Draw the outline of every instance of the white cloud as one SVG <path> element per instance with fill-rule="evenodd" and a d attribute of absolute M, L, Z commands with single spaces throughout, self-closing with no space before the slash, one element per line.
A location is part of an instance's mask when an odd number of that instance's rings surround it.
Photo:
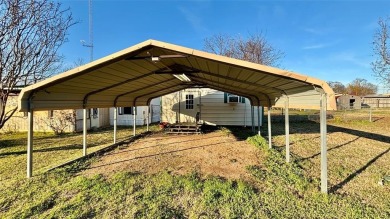
<path fill-rule="evenodd" d="M 178 7 L 179 11 L 184 15 L 185 19 L 189 22 L 196 32 L 200 33 L 208 31 L 206 27 L 203 24 L 201 17 L 200 17 L 195 14 L 190 10 L 187 10 L 189 9 L 182 7 Z"/>
<path fill-rule="evenodd" d="M 302 28 L 303 30 L 304 31 L 311 34 L 318 35 L 323 35 L 327 34 L 331 32 L 331 29 L 327 28 L 311 28 L 305 27 L 307 28 Z"/>
<path fill-rule="evenodd" d="M 370 62 L 371 62 L 368 58 L 364 58 L 360 57 L 354 53 L 350 52 L 342 52 L 333 56 L 333 59 L 336 61 L 348 62 L 365 68 L 370 69 Z"/>
<path fill-rule="evenodd" d="M 340 41 L 341 40 L 336 40 L 338 41 L 335 41 L 327 43 L 321 43 L 305 46 L 301 49 L 305 50 L 320 49 L 333 46 L 339 43 Z"/>
<path fill-rule="evenodd" d="M 316 44 L 314 45 L 306 46 L 301 49 L 307 50 L 316 49 L 320 49 L 328 46 L 326 45 L 328 44 Z"/>
<path fill-rule="evenodd" d="M 312 34 L 320 35 L 324 34 L 325 31 L 321 29 L 309 28 L 303 28 L 304 31 Z"/>

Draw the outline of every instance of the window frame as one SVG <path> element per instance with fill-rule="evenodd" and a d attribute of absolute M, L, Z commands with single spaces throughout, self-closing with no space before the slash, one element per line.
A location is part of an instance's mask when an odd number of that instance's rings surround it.
<path fill-rule="evenodd" d="M 134 107 L 118 107 L 118 115 L 134 115 Z"/>
<path fill-rule="evenodd" d="M 193 110 L 194 108 L 194 94 L 186 94 L 185 97 L 185 109 L 188 109 Z"/>
<path fill-rule="evenodd" d="M 92 113 L 91 113 L 93 118 L 95 119 L 98 118 L 99 111 L 98 108 L 93 108 L 91 109 Z"/>

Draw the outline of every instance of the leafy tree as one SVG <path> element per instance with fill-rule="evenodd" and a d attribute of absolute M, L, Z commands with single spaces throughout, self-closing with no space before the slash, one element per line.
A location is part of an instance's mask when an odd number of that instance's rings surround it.
<path fill-rule="evenodd" d="M 327 82 L 331 88 L 332 88 L 335 93 L 344 94 L 348 93 L 347 92 L 347 90 L 345 86 L 345 85 L 340 82 L 336 81 L 330 81 L 328 82 Z"/>
<path fill-rule="evenodd" d="M 280 59 L 284 57 L 284 53 L 272 46 L 266 39 L 263 34 L 258 34 L 250 35 L 247 39 L 240 36 L 235 37 L 230 35 L 218 34 L 212 36 L 204 40 L 204 48 L 206 51 L 225 56 L 243 60 L 265 65 L 272 66 L 278 66 Z"/>
<path fill-rule="evenodd" d="M 357 78 L 347 85 L 347 90 L 348 94 L 353 95 L 359 96 L 363 96 L 371 94 L 376 94 L 378 87 L 375 85 L 371 83 L 370 83 L 365 79 L 363 79 Z"/>
<path fill-rule="evenodd" d="M 74 24 L 71 14 L 68 9 L 62 9 L 60 3 L 47 0 L 0 0 L 0 129 L 5 124 L 16 111 L 16 107 L 5 110 L 9 95 L 13 92 L 16 87 L 23 87 L 37 82 L 50 76 L 51 73 L 56 71 L 62 58 L 61 56 L 57 54 L 59 48 L 66 40 L 66 35 L 68 28 Z"/>
<path fill-rule="evenodd" d="M 390 85 L 390 49 L 388 45 L 390 37 L 390 28 L 389 21 L 390 23 L 390 18 L 384 19 L 380 18 L 378 22 L 379 28 L 374 35 L 373 48 L 374 53 L 377 59 L 371 63 L 372 68 L 374 75 L 378 78 L 385 84 Z"/>

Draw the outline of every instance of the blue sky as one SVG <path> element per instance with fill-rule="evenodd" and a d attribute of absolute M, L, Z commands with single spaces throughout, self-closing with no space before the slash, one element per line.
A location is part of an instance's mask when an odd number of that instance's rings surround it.
<path fill-rule="evenodd" d="M 346 84 L 356 78 L 363 78 L 372 83 L 379 85 L 377 80 L 373 77 L 370 65 L 373 59 L 372 44 L 374 34 L 378 27 L 377 22 L 380 17 L 390 17 L 390 1 L 382 0 L 365 0 L 355 1 L 351 0 L 337 1 L 302 0 L 279 1 L 251 0 L 253 1 L 191 0 L 174 1 L 170 0 L 123 0 L 119 1 L 99 0 L 93 0 L 94 59 L 98 59 L 148 39 L 154 39 L 201 50 L 203 49 L 204 39 L 215 34 L 241 35 L 246 36 L 251 33 L 263 33 L 267 39 L 272 45 L 285 53 L 285 57 L 281 61 L 281 68 L 297 72 L 329 81 L 339 81 Z M 88 25 L 88 0 L 61 0 L 63 7 L 70 7 L 74 19 L 80 22 L 69 30 L 68 42 L 59 50 L 65 57 L 67 63 L 72 63 L 80 58 L 88 63 L 90 55 L 89 48 L 81 46 L 80 39 L 89 42 Z"/>

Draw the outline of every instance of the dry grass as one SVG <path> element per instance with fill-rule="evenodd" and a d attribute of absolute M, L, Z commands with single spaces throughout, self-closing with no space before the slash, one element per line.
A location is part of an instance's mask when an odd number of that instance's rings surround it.
<path fill-rule="evenodd" d="M 33 175 L 41 174 L 45 172 L 49 169 L 58 165 L 82 156 L 82 133 L 70 133 L 59 135 L 55 135 L 52 133 L 34 133 L 33 160 Z M 0 144 L 0 186 L 6 186 L 18 180 L 24 179 L 26 175 L 27 133 L 8 133 L 1 135 Z M 111 128 L 108 128 L 88 133 L 87 138 L 88 147 L 87 152 L 91 153 L 112 144 L 113 140 L 113 132 Z M 128 127 L 119 127 L 117 134 L 118 141 L 127 139 L 133 134 L 133 130 Z M 147 127 L 141 127 L 136 129 L 138 134 L 145 131 Z M 151 129 L 157 130 L 158 126 L 152 126 Z"/>
<path fill-rule="evenodd" d="M 114 150 L 113 154 L 123 152 L 125 157 L 142 157 L 141 151 L 149 147 L 156 146 L 162 154 L 155 157 L 153 169 L 148 169 L 148 161 L 139 159 L 138 166 L 128 163 L 130 170 L 124 166 L 117 166 L 113 174 L 101 174 L 97 171 L 89 174 L 82 174 L 84 170 L 96 166 L 101 162 L 113 163 L 112 154 L 107 157 L 96 158 L 69 166 L 47 174 L 41 174 L 52 165 L 57 165 L 69 159 L 81 156 L 81 134 L 72 134 L 57 136 L 46 134 L 37 134 L 35 138 L 34 158 L 35 176 L 32 180 L 25 180 L 25 134 L 2 135 L 0 141 L 0 167 L 1 175 L 0 218 L 188 218 L 380 218 L 390 218 L 390 184 L 378 185 L 379 178 L 390 175 L 390 125 L 390 114 L 375 112 L 373 123 L 368 122 L 366 115 L 355 112 L 347 116 L 342 112 L 336 112 L 328 127 L 328 151 L 329 183 L 330 195 L 319 194 L 320 160 L 319 124 L 314 122 L 292 122 L 290 126 L 291 151 L 293 156 L 291 164 L 284 163 L 284 123 L 273 123 L 273 138 L 274 150 L 268 150 L 266 142 L 262 137 L 250 137 L 248 142 L 259 147 L 254 151 L 251 144 L 241 141 L 235 141 L 232 136 L 242 140 L 251 135 L 248 129 L 223 129 L 217 132 L 218 140 L 233 141 L 236 147 L 245 147 L 243 151 L 231 151 L 235 162 L 230 158 L 226 159 L 234 166 L 236 161 L 242 167 L 248 164 L 246 174 L 251 174 L 251 181 L 247 181 L 216 173 L 181 172 L 171 166 L 180 167 L 180 163 L 191 167 L 191 162 L 182 161 L 192 155 L 167 150 L 171 148 L 178 148 L 177 138 L 170 139 L 164 135 L 138 140 L 138 154 L 130 154 L 135 144 Z M 97 150 L 112 141 L 112 130 L 102 130 L 89 135 L 91 150 Z M 204 147 L 194 156 L 206 156 L 200 161 L 212 165 L 214 161 L 223 167 L 227 165 L 220 160 L 221 152 L 229 147 L 223 147 L 214 154 L 210 148 Z M 192 139 L 188 136 L 183 136 L 196 147 L 202 145 L 202 135 Z M 119 132 L 123 139 L 131 135 L 131 130 L 122 128 Z M 254 159 L 259 159 L 256 163 L 245 162 L 247 152 Z M 185 149 L 192 146 L 188 144 L 181 146 Z M 141 171 L 132 171 L 139 166 Z M 149 170 L 153 170 L 150 174 L 144 174 Z"/>
<path fill-rule="evenodd" d="M 373 122 L 368 122 L 368 113 L 350 112 L 334 112 L 335 119 L 328 121 L 328 173 L 329 181 L 328 181 L 330 192 L 334 194 L 340 194 L 358 198 L 363 202 L 371 204 L 383 210 L 390 209 L 390 186 L 381 186 L 377 182 L 384 177 L 390 175 L 390 115 L 385 112 L 378 111 L 373 113 Z M 290 127 L 291 152 L 295 162 L 305 170 L 305 174 L 319 182 L 320 170 L 320 145 L 319 124 L 314 122 L 306 122 L 304 123 L 292 123 Z M 282 150 L 284 149 L 285 139 L 282 134 L 284 131 L 284 124 L 278 123 L 272 128 L 280 134 L 274 138 L 274 144 Z"/>

